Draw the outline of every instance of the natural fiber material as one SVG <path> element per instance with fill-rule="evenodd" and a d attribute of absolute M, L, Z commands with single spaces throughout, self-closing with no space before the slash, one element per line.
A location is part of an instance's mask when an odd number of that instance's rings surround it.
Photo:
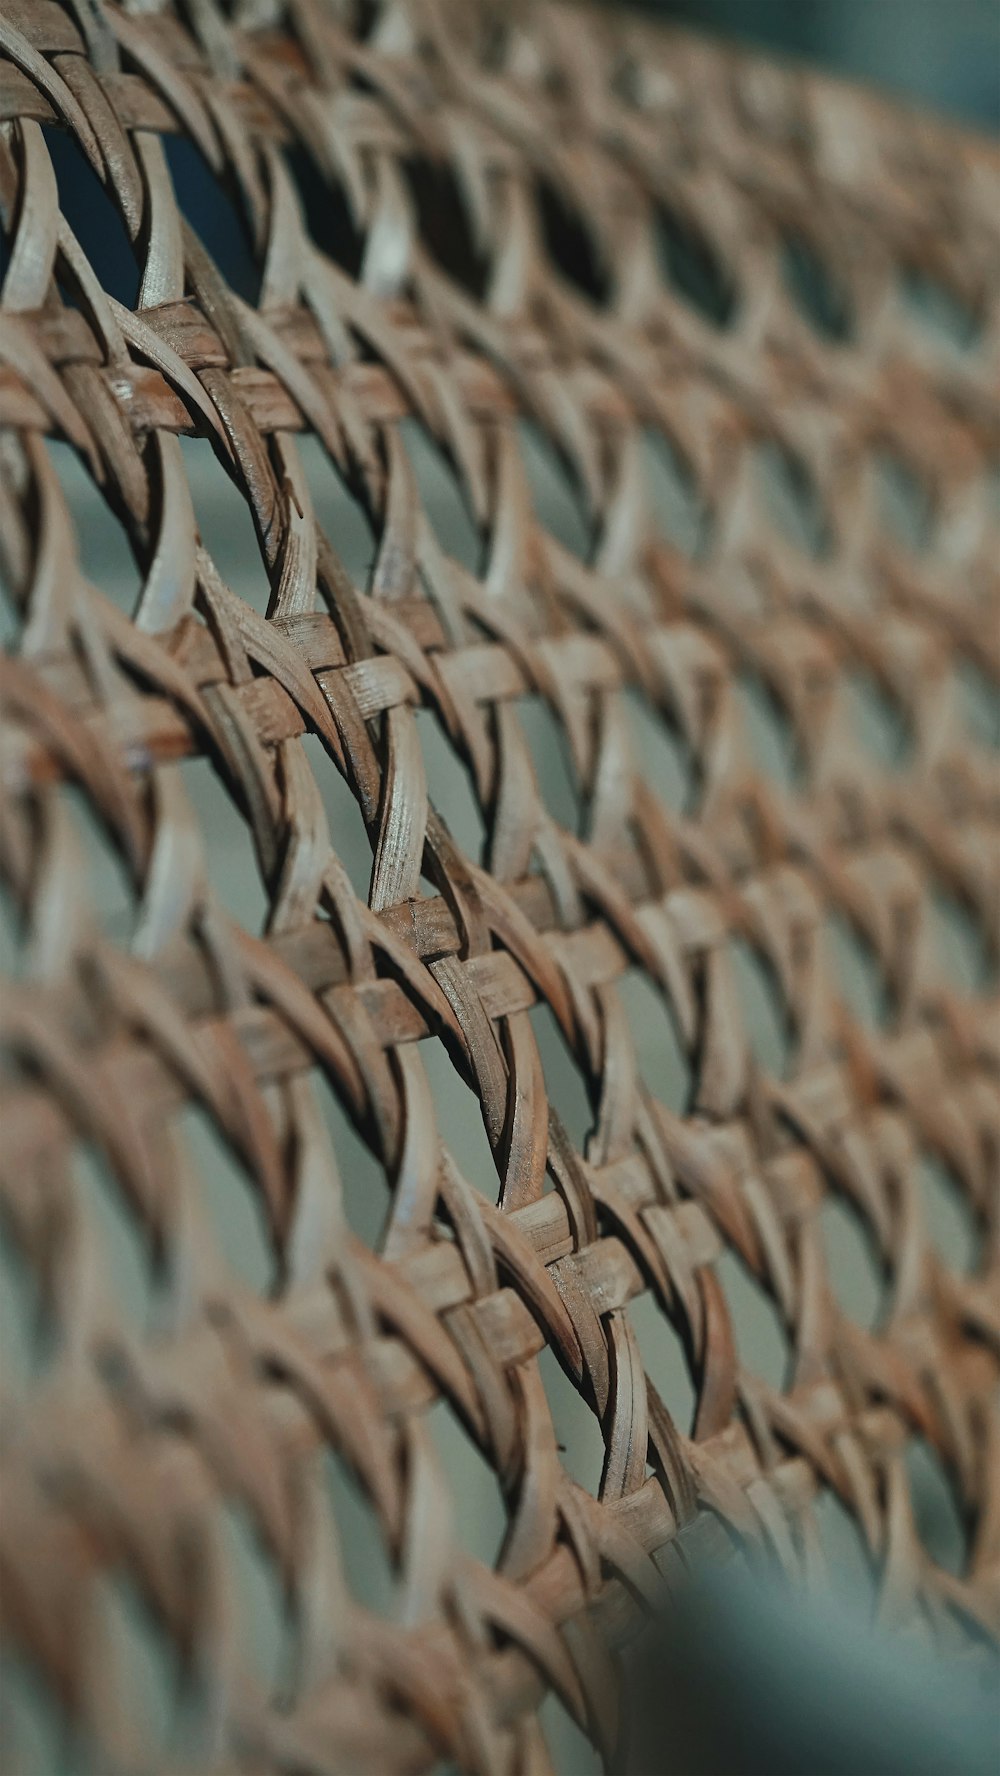
<path fill-rule="evenodd" d="M 0 307 L 1 538 L 12 634 L 3 672 L 3 864 L 20 979 L 4 991 L 3 1201 L 34 1368 L 4 1388 L 0 1549 L 5 1636 L 92 1753 L 94 1770 L 419 1771 L 440 1759 L 490 1776 L 548 1768 L 536 1707 L 549 1689 L 605 1751 L 616 1739 L 614 1655 L 686 1536 L 762 1550 L 821 1585 L 823 1503 L 835 1497 L 859 1529 L 884 1622 L 922 1621 L 943 1648 L 979 1656 L 998 1630 L 997 997 L 998 766 L 982 717 L 997 678 L 998 186 L 993 148 L 827 81 L 689 39 L 553 6 L 415 0 L 6 1 L 0 26 L 0 209 L 8 250 Z M 442 1399 L 500 1483 L 508 1528 L 495 1568 L 472 1555 L 428 1425 Z M 235 584 L 197 532 L 188 434 L 204 439 L 246 506 L 254 569 Z M 71 444 L 139 564 L 134 611 L 107 595 L 110 569 L 72 522 L 59 471 Z M 942 1471 L 964 1529 L 954 1573 L 923 1547 L 913 1509 L 913 1449 Z M 565 1471 L 549 1350 L 601 1428 L 604 1473 L 585 1486 Z M 879 1297 L 867 1328 L 844 1309 L 829 1232 L 838 1204 L 868 1241 Z M 212 856 L 224 813 L 252 839 L 236 889 L 265 891 L 264 928 L 248 929 L 223 902 Z M 726 1281 L 737 1276 L 783 1327 L 784 1378 L 755 1376 Z M 440 1129 L 475 1094 L 495 1172 L 492 1200 Z M 215 1194 L 235 1172 L 235 1201 L 266 1225 L 268 1268 L 247 1273 Z M 162 1743 L 142 1709 L 132 1653 L 146 1635 L 170 1677 Z M 352 1551 L 367 1521 L 386 1550 L 381 1612 L 352 1593 Z M 459 560 L 408 445 L 418 421 L 443 502 L 462 503 L 469 546 Z M 681 1343 L 696 1399 L 690 1424 L 670 1410 L 659 1332 Z M 971 1245 L 967 1271 L 951 1261 L 924 1209 L 933 1177 Z M 351 797 L 371 840 L 366 898 L 343 865 Z M 184 785 L 190 760 L 210 761 L 222 812 L 198 818 Z M 461 847 L 434 777 L 444 763 L 484 848 Z M 360 515 L 372 530 L 370 571 L 348 568 L 345 536 Z M 245 1654 L 266 1601 L 276 1630 L 270 1666 Z M 383 1231 L 370 1237 L 373 1172 L 384 1173 Z M 303 436 L 321 441 L 319 492 Z"/>

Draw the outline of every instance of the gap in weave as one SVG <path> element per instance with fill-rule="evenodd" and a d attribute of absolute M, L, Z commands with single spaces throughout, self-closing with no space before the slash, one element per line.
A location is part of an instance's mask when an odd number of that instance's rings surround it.
<path fill-rule="evenodd" d="M 42 124 L 41 128 L 56 178 L 60 210 L 86 257 L 102 289 L 129 309 L 134 309 L 140 286 L 139 262 L 121 215 L 113 198 L 103 185 L 71 132 L 55 125 Z M 72 306 L 77 306 L 72 293 L 63 292 Z"/>
<path fill-rule="evenodd" d="M 445 823 L 451 836 L 463 854 L 477 864 L 483 863 L 486 836 L 486 822 L 474 789 L 472 776 L 448 738 L 435 711 L 420 707 L 414 713 L 424 765 L 430 802 Z"/>
<path fill-rule="evenodd" d="M 261 273 L 255 262 L 252 241 L 234 180 L 232 190 L 215 173 L 195 143 L 188 136 L 165 134 L 159 138 L 163 145 L 177 206 L 230 288 L 248 303 L 256 307 L 260 297 Z"/>
<path fill-rule="evenodd" d="M 400 163 L 415 209 L 421 246 L 429 251 L 441 269 L 479 303 L 485 298 L 489 277 L 489 262 L 476 239 L 471 210 L 463 195 L 460 163 L 456 156 L 456 167 L 424 156 L 410 155 Z"/>
<path fill-rule="evenodd" d="M 24 967 L 29 930 L 26 915 L 20 911 L 14 897 L 8 890 L 6 884 L 0 882 L 0 975 L 9 980 L 20 979 Z"/>
<path fill-rule="evenodd" d="M 242 813 L 210 759 L 202 755 L 181 760 L 177 769 L 193 814 L 207 878 L 213 895 L 233 920 L 256 936 L 262 931 L 270 909 L 270 901 L 261 874 L 250 829 Z"/>
<path fill-rule="evenodd" d="M 752 452 L 762 509 L 769 522 L 786 540 L 803 553 L 818 559 L 829 552 L 830 542 L 829 528 L 820 491 L 810 468 L 802 456 L 785 447 L 774 438 L 759 441 Z"/>
<path fill-rule="evenodd" d="M 300 201 L 309 235 L 313 243 L 353 279 L 357 279 L 360 273 L 365 249 L 365 233 L 353 214 L 348 198 L 333 168 L 319 167 L 310 148 L 296 142 L 283 145 L 281 152 Z"/>
<path fill-rule="evenodd" d="M 690 1057 L 685 1053 L 678 1025 L 667 997 L 650 976 L 638 968 L 629 968 L 615 982 L 615 990 L 626 1014 L 627 1029 L 633 1045 L 638 1075 L 652 1095 L 677 1115 L 685 1114 L 690 1104 L 694 1081 L 694 1071 Z"/>
<path fill-rule="evenodd" d="M 929 548 L 932 540 L 935 514 L 932 490 L 911 464 L 897 453 L 888 449 L 882 449 L 875 452 L 872 460 L 876 479 L 877 511 L 881 527 L 899 544 L 912 553 L 923 553 Z"/>
<path fill-rule="evenodd" d="M 889 771 L 900 771 L 911 762 L 914 754 L 914 737 L 903 705 L 870 673 L 861 669 L 847 669 L 840 675 L 839 688 L 845 729 L 882 768 Z"/>
<path fill-rule="evenodd" d="M 971 660 L 964 659 L 959 661 L 955 669 L 956 689 L 960 720 L 969 739 L 992 750 L 1000 750 L 1000 682 L 991 679 L 977 663 Z"/>
<path fill-rule="evenodd" d="M 82 1771 L 79 1747 L 72 1744 L 69 1718 L 53 1682 L 48 1682 L 42 1666 L 20 1655 L 8 1645 L 0 1658 L 0 1693 L 3 1699 L 3 1727 L 2 1748 L 9 1769 L 21 1776 L 89 1776 L 89 1772 Z"/>
<path fill-rule="evenodd" d="M 131 1575 L 121 1567 L 98 1572 L 91 1581 L 88 1596 L 90 1664 L 100 1661 L 102 1672 L 100 1687 L 110 1692 L 127 1726 L 128 1739 L 145 1763 L 151 1753 L 155 1760 L 173 1750 L 179 1725 L 182 1677 L 178 1652 Z"/>
<path fill-rule="evenodd" d="M 276 1264 L 264 1210 L 262 1188 L 235 1153 L 209 1113 L 199 1105 L 189 1104 L 178 1115 L 172 1129 L 185 1167 L 197 1181 L 197 1197 L 213 1233 L 218 1254 L 223 1258 L 228 1269 L 259 1296 L 270 1294 L 276 1279 Z"/>
<path fill-rule="evenodd" d="M 827 917 L 824 935 L 825 963 L 827 976 L 839 998 L 855 1018 L 869 1029 L 882 1029 L 890 1022 L 891 998 L 888 984 L 875 952 L 867 938 L 842 913 L 834 912 Z"/>
<path fill-rule="evenodd" d="M 13 1217 L 0 1197 L 0 1374 L 4 1392 L 9 1396 L 22 1396 L 45 1371 L 55 1352 L 56 1330 L 51 1314 L 47 1312 L 37 1269 L 22 1246 Z"/>
<path fill-rule="evenodd" d="M 347 1587 L 355 1601 L 382 1618 L 392 1618 L 397 1588 L 396 1577 L 374 1506 L 339 1453 L 328 1446 L 323 1453 L 323 1479 L 337 1542 L 340 1565 Z"/>
<path fill-rule="evenodd" d="M 775 1302 L 765 1288 L 731 1249 L 726 1249 L 715 1263 L 715 1271 L 724 1293 L 730 1314 L 739 1365 L 779 1392 L 784 1387 L 789 1367 L 789 1348 L 787 1335 Z"/>
<path fill-rule="evenodd" d="M 661 270 L 672 290 L 705 320 L 719 328 L 727 327 L 734 320 L 737 306 L 737 292 L 728 270 L 724 267 L 716 250 L 698 226 L 673 206 L 661 200 L 655 205 L 652 216 L 652 235 Z"/>
<path fill-rule="evenodd" d="M 674 813 L 683 813 L 691 809 L 696 795 L 696 776 L 690 750 L 683 736 L 666 712 L 652 704 L 636 686 L 626 686 L 620 694 L 629 727 L 633 754 L 633 765 L 648 789 Z"/>
<path fill-rule="evenodd" d="M 955 1493 L 938 1454 L 923 1437 L 914 1437 L 907 1443 L 903 1458 L 910 1490 L 910 1496 L 917 1536 L 929 1558 L 948 1573 L 958 1577 L 964 1572 L 967 1558 L 967 1534 Z"/>
<path fill-rule="evenodd" d="M 602 255 L 599 240 L 574 198 L 565 187 L 542 175 L 537 175 L 534 184 L 535 203 L 544 248 L 550 260 L 564 279 L 596 305 L 606 306 L 612 292 L 612 281 Z"/>
<path fill-rule="evenodd" d="M 354 587 L 363 591 L 368 585 L 377 550 L 375 533 L 363 500 L 348 486 L 319 438 L 313 432 L 296 435 L 295 445 L 308 487 L 316 522 Z"/>
<path fill-rule="evenodd" d="M 227 1500 L 217 1514 L 216 1527 L 224 1573 L 224 1584 L 231 1600 L 233 1629 L 236 1638 L 238 1677 L 253 1691 L 261 1690 L 269 1703 L 286 1687 L 290 1671 L 292 1644 L 292 1625 L 280 1575 L 273 1555 L 264 1544 L 246 1508 Z"/>
<path fill-rule="evenodd" d="M 980 1236 L 976 1218 L 967 1195 L 951 1169 L 937 1155 L 925 1154 L 918 1155 L 915 1167 L 925 1226 L 931 1243 L 942 1260 L 954 1271 L 962 1275 L 974 1272 L 978 1266 L 980 1253 Z"/>
<path fill-rule="evenodd" d="M 447 1400 L 442 1397 L 424 1415 L 424 1422 L 431 1436 L 445 1477 L 454 1539 L 465 1552 L 489 1567 L 495 1567 L 508 1529 L 508 1514 L 496 1472 L 464 1428 Z"/>
<path fill-rule="evenodd" d="M 680 1334 L 663 1308 L 652 1289 L 648 1289 L 629 1300 L 627 1308 L 628 1317 L 638 1340 L 644 1371 L 679 1429 L 685 1435 L 690 1435 L 694 1419 L 697 1395 Z"/>
<path fill-rule="evenodd" d="M 560 1461 L 571 1478 L 594 1498 L 599 1495 L 606 1453 L 604 1438 L 596 1413 L 563 1369 L 553 1349 L 548 1345 L 538 1355 L 539 1372 L 547 1398 Z"/>
<path fill-rule="evenodd" d="M 982 318 L 973 305 L 959 291 L 924 267 L 907 263 L 900 268 L 897 286 L 902 306 L 908 318 L 920 328 L 937 346 L 952 350 L 968 351 L 975 348 L 982 332 Z"/>
<path fill-rule="evenodd" d="M 728 943 L 728 952 L 733 968 L 742 1014 L 744 1032 L 755 1061 L 765 1074 L 782 1080 L 788 1073 L 792 1049 L 790 1022 L 782 1003 L 781 990 L 775 973 L 758 949 L 741 936 L 733 936 Z"/>
<path fill-rule="evenodd" d="M 441 548 L 474 576 L 482 570 L 483 542 L 463 495 L 457 471 L 422 422 L 414 418 L 405 418 L 398 423 L 398 433 L 412 468 L 423 508 Z"/>
<path fill-rule="evenodd" d="M 863 1218 L 837 1195 L 829 1193 L 823 1199 L 819 1221 L 828 1279 L 839 1306 L 855 1322 L 868 1329 L 874 1328 L 879 1318 L 884 1294 L 884 1281 L 871 1232 Z"/>
<path fill-rule="evenodd" d="M 954 894 L 935 888 L 926 902 L 935 952 L 942 981 L 950 991 L 971 996 L 993 991 L 997 980 L 997 958 L 995 950 L 991 953 L 989 934 L 978 911 Z"/>
<path fill-rule="evenodd" d="M 181 436 L 180 445 L 200 539 L 223 582 L 261 616 L 267 615 L 271 591 L 270 580 L 258 543 L 250 507 L 241 492 L 223 467 L 209 441 L 203 437 Z"/>
<path fill-rule="evenodd" d="M 517 420 L 517 435 L 522 462 L 531 496 L 532 507 L 538 523 L 567 550 L 585 561 L 590 557 L 593 541 L 592 526 L 587 517 L 580 492 L 554 443 L 536 422 L 524 418 Z"/>
<path fill-rule="evenodd" d="M 419 1053 L 433 1097 L 438 1134 L 464 1178 L 492 1202 L 496 1203 L 499 1193 L 499 1179 L 485 1127 L 479 1098 L 459 1074 L 443 1042 L 435 1037 L 420 1043 Z"/>
<path fill-rule="evenodd" d="M 788 229 L 782 232 L 780 239 L 780 261 L 785 287 L 795 305 L 814 330 L 825 338 L 838 343 L 845 341 L 853 330 L 849 295 L 824 257 L 801 231 Z"/>
<path fill-rule="evenodd" d="M 542 1066 L 546 1096 L 578 1153 L 582 1155 L 595 1120 L 584 1077 L 547 1001 L 541 1000 L 530 1008 L 529 1015 Z"/>
<path fill-rule="evenodd" d="M 876 1601 L 877 1587 L 872 1565 L 861 1530 L 855 1517 L 830 1488 L 822 1487 L 811 1506 L 821 1548 L 825 1559 L 827 1580 L 835 1596 L 841 1597 L 868 1617 Z"/>
<path fill-rule="evenodd" d="M 776 785 L 787 792 L 802 788 L 804 762 L 791 720 L 771 688 L 757 673 L 741 669 L 734 678 L 733 687 L 739 707 L 748 756 L 759 774 L 766 779 L 769 788 Z"/>
<path fill-rule="evenodd" d="M 105 938 L 123 948 L 128 948 L 135 927 L 137 903 L 122 852 L 98 817 L 87 790 L 70 782 L 48 792 L 57 798 L 72 834 L 78 860 L 82 868 L 74 871 L 74 892 L 83 902 L 89 915 Z"/>
<path fill-rule="evenodd" d="M 96 1147 L 77 1144 L 71 1150 L 70 1159 L 76 1224 L 95 1256 L 114 1320 L 125 1330 L 150 1332 L 159 1306 L 162 1278 L 155 1263 L 152 1246 L 108 1161 Z"/>
<path fill-rule="evenodd" d="M 538 1718 L 552 1767 L 553 1776 L 605 1776 L 605 1766 L 599 1753 L 586 1734 L 569 1713 L 561 1698 L 555 1690 L 549 1689 L 538 1709 Z"/>
<path fill-rule="evenodd" d="M 311 1076 L 314 1089 L 333 1149 L 344 1212 L 351 1232 L 372 1250 L 377 1250 L 390 1201 L 389 1187 L 383 1165 L 358 1131 L 334 1087 L 322 1072 L 315 1070 Z"/>
<path fill-rule="evenodd" d="M 556 824 L 572 833 L 579 835 L 583 826 L 584 807 L 567 736 L 562 723 L 548 702 L 538 694 L 514 698 L 511 703 L 530 753 L 536 781 L 544 806 Z"/>
<path fill-rule="evenodd" d="M 711 526 L 711 513 L 698 485 L 695 471 L 674 442 L 657 428 L 647 425 L 639 434 L 649 509 L 655 531 L 665 540 L 691 559 L 701 556 L 704 552 Z"/>
<path fill-rule="evenodd" d="M 331 847 L 342 865 L 357 898 L 367 904 L 373 864 L 373 852 L 359 801 L 318 735 L 307 731 L 300 740 L 323 804 Z"/>
<path fill-rule="evenodd" d="M 142 586 L 142 575 L 133 553 L 125 527 L 106 501 L 72 445 L 57 439 L 46 439 L 45 446 L 59 481 L 73 529 L 82 573 L 93 586 L 128 616 L 135 610 Z"/>

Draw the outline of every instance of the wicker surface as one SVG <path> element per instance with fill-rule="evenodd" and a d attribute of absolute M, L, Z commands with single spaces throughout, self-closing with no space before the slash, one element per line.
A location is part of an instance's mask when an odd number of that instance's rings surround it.
<path fill-rule="evenodd" d="M 9 251 L 0 304 L 0 534 L 12 632 L 4 669 L 2 860 L 19 980 L 4 991 L 3 1214 L 32 1328 L 30 1374 L 5 1373 L 0 1538 L 5 1635 L 107 1768 L 405 1772 L 443 1761 L 495 1776 L 549 1768 L 536 1708 L 549 1690 L 605 1751 L 616 1739 L 614 1651 L 670 1566 L 677 1535 L 760 1548 L 822 1585 L 821 1504 L 834 1496 L 859 1527 L 885 1622 L 921 1621 L 941 1647 L 979 1658 L 998 1630 L 1000 1506 L 997 1453 L 997 757 L 982 717 L 998 675 L 996 472 L 1000 245 L 994 149 L 814 77 L 555 7 L 388 0 L 135 1 L 6 0 L 0 25 L 0 211 Z M 428 1425 L 441 1399 L 499 1482 L 508 1532 L 494 1569 L 471 1552 Z M 134 610 L 111 598 L 80 549 L 48 439 L 73 446 L 138 562 Z M 198 536 L 188 434 L 207 441 L 253 518 L 254 570 L 235 586 Z M 237 885 L 263 884 L 267 918 L 252 930 L 221 900 L 213 864 L 216 814 L 195 813 L 184 772 L 200 758 L 248 841 Z M 913 1511 L 912 1449 L 941 1469 L 964 1524 L 954 1572 L 923 1546 Z M 844 1309 L 825 1218 L 838 1202 L 862 1231 L 879 1272 L 871 1327 Z M 548 1348 L 601 1426 L 604 1472 L 585 1486 L 565 1471 Z M 724 1280 L 737 1273 L 780 1318 L 788 1361 L 777 1383 L 752 1372 Z M 161 1759 L 131 1680 L 127 1592 L 173 1676 Z M 245 1657 L 247 1598 L 226 1523 L 237 1517 L 278 1623 L 277 1677 Z M 268 1232 L 259 1276 L 208 1210 L 225 1166 Z M 73 226 L 103 250 L 118 230 L 136 294 L 109 293 L 63 213 L 67 136 L 81 165 Z M 225 231 L 183 212 L 178 144 L 241 238 L 246 287 L 227 284 Z M 493 1199 L 440 1133 L 460 1103 L 479 1107 L 495 1175 Z M 406 442 L 415 421 L 471 539 L 457 559 Z M 359 1510 L 385 1544 L 384 1613 L 349 1583 Z M 682 1348 L 696 1400 L 691 1424 L 667 1407 L 656 1326 Z M 936 1243 L 923 1192 L 935 1175 L 971 1244 L 967 1270 Z M 371 845 L 366 897 L 346 871 L 339 824 L 359 809 Z M 464 851 L 434 777 L 444 759 L 469 804 Z M 371 527 L 370 565 L 348 571 L 337 512 Z M 329 1462 L 348 1477 L 349 1517 L 334 1507 Z M 322 443 L 321 488 L 306 474 L 307 433 Z"/>

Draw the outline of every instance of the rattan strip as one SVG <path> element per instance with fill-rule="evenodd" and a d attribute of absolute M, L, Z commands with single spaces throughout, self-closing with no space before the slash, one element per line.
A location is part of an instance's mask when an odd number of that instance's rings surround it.
<path fill-rule="evenodd" d="M 685 37 L 551 7 L 315 4 L 135 9 L 19 0 L 0 21 L 0 215 L 9 248 L 0 298 L 0 544 L 14 627 L 3 669 L 3 864 L 21 980 L 4 991 L 3 1221 L 36 1294 L 40 1373 L 4 1388 L 2 1551 L 4 1632 L 111 1770 L 151 1754 L 108 1602 L 124 1584 L 139 1590 L 177 1675 L 180 1706 L 157 1767 L 545 1770 L 537 1705 L 551 1689 L 609 1757 L 617 1733 L 614 1653 L 669 1568 L 676 1535 L 767 1551 L 797 1577 L 823 1583 L 816 1503 L 833 1493 L 859 1524 L 885 1622 L 914 1621 L 971 1660 L 996 1643 L 998 1585 L 998 769 L 967 688 L 1000 677 L 995 499 L 1000 288 L 994 148 L 858 92 Z M 47 437 L 72 444 L 128 537 L 139 580 L 132 612 L 90 581 Z M 495 1569 L 469 1551 L 428 1424 L 444 1399 L 499 1480 L 508 1529 Z M 195 1114 L 232 1154 L 268 1231 L 273 1278 L 249 1283 L 209 1225 L 207 1184 L 185 1132 Z M 208 760 L 248 833 L 268 908 L 263 932 L 236 920 L 219 899 L 212 834 L 185 794 L 182 762 Z M 58 132 L 93 170 L 135 256 L 135 302 L 108 295 L 60 207 Z M 247 504 L 258 582 L 229 585 L 199 535 L 182 436 L 202 437 Z M 180 204 L 176 137 L 240 211 L 256 282 L 238 296 Z M 443 1143 L 424 1056 L 441 1045 L 478 1102 L 497 1180 L 494 1207 Z M 390 1559 L 391 1609 L 382 1616 L 358 1597 L 322 1462 L 331 1452 L 357 1482 Z M 385 1173 L 387 1221 L 373 1249 L 353 1228 L 322 1105 L 330 1087 Z M 781 1316 L 790 1357 L 781 1387 L 742 1363 L 720 1264 L 734 1252 Z M 917 1438 L 940 1458 L 966 1525 L 961 1571 L 945 1571 L 920 1544 L 905 1458 Z M 840 1306 L 822 1227 L 831 1200 L 849 1206 L 878 1257 L 883 1304 L 873 1331 Z M 281 1598 L 282 1676 L 248 1656 L 240 1568 L 225 1533 L 238 1507 Z M 566 1473 L 538 1356 L 550 1349 L 599 1421 L 606 1453 L 599 1489 Z M 403 436 L 415 419 L 440 448 L 479 540 L 474 565 L 445 552 Z M 318 517 L 298 439 L 313 435 L 374 536 L 363 585 Z M 129 1318 L 80 1157 L 98 1158 L 135 1234 L 153 1317 Z M 463 852 L 434 803 L 422 711 L 465 769 L 485 835 L 481 857 Z M 629 1305 L 650 1296 L 683 1342 L 696 1396 L 693 1424 L 677 1423 Z M 629 992 L 651 985 L 692 1077 L 684 1104 L 643 1067 Z M 968 1271 L 945 1259 L 926 1224 L 919 1179 L 928 1158 L 941 1163 L 977 1246 Z M 561 459 L 586 541 L 575 550 L 549 528 L 521 418 Z M 591 1105 L 586 1139 L 563 1126 L 534 1008 L 550 1010 Z M 686 465 L 698 537 L 683 551 L 666 529 L 649 450 L 666 442 Z M 735 967 L 738 944 L 763 963 L 788 1055 L 762 1061 Z M 371 844 L 367 895 L 355 893 L 328 793 L 332 773 L 352 791 Z M 127 885 L 130 934 L 109 924 L 109 877 L 86 883 L 77 821 L 84 806 Z M 544 707 L 569 755 L 573 810 L 552 807 L 546 760 L 531 752 L 527 705 Z M 831 920 L 863 942 L 883 1000 L 866 1019 L 830 944 Z M 888 529 L 878 495 L 883 466 L 921 495 L 918 535 Z M 944 943 L 941 907 L 961 907 L 983 959 L 963 979 Z M 652 734 L 675 736 L 688 786 L 683 806 L 669 794 Z M 931 332 L 912 295 L 943 291 L 956 340 Z M 892 756 L 862 717 L 874 686 L 898 733 Z M 775 717 L 764 753 L 746 699 L 763 684 Z M 766 502 L 761 457 L 784 466 L 785 512 Z"/>

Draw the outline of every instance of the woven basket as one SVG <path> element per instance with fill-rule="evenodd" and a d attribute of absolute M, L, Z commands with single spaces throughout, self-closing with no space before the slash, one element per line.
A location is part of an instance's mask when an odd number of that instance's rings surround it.
<path fill-rule="evenodd" d="M 766 1552 L 797 1581 L 824 1585 L 830 1516 L 853 1523 L 884 1624 L 920 1623 L 942 1653 L 983 1660 L 1000 1627 L 997 908 L 1000 867 L 997 754 L 1000 213 L 996 149 L 847 87 L 688 37 L 551 5 L 435 0 L 5 0 L 0 26 L 0 551 L 6 595 L 0 867 L 13 980 L 3 993 L 2 1222 L 8 1249 L 0 1495 L 0 1602 L 6 1643 L 38 1706 L 12 1707 L 2 1768 L 59 1770 L 71 1750 L 87 1771 L 417 1772 L 440 1762 L 492 1776 L 550 1768 L 538 1707 L 551 1694 L 608 1758 L 617 1739 L 615 1655 L 685 1550 Z M 924 1537 L 921 1475 L 933 1474 L 954 1517 L 951 1540 Z"/>

